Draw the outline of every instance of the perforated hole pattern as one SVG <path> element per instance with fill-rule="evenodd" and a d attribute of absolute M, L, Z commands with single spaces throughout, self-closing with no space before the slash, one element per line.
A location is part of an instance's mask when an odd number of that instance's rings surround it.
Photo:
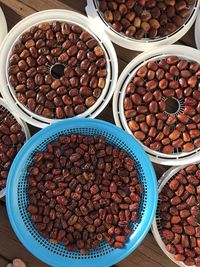
<path fill-rule="evenodd" d="M 57 139 L 61 135 L 69 135 L 72 133 L 77 133 L 89 136 L 98 135 L 102 135 L 106 138 L 106 142 L 113 145 L 123 149 L 127 152 L 128 155 L 132 157 L 135 161 L 135 166 L 137 170 L 139 178 L 144 190 L 142 197 L 141 203 L 139 209 L 140 215 L 140 219 L 135 223 L 131 223 L 132 234 L 136 230 L 140 223 L 141 219 L 145 212 L 146 205 L 147 199 L 147 183 L 142 166 L 141 165 L 133 150 L 124 142 L 117 137 L 105 131 L 100 129 L 89 128 L 73 128 L 58 132 L 58 133 L 48 138 L 37 146 L 27 158 L 26 162 L 21 170 L 21 174 L 18 182 L 17 191 L 19 210 L 23 221 L 27 229 L 26 229 L 38 243 L 53 254 L 59 255 L 65 258 L 85 260 L 83 259 L 94 259 L 105 255 L 110 253 L 115 250 L 115 249 L 103 241 L 100 246 L 97 250 L 90 250 L 90 253 L 87 255 L 83 255 L 78 252 L 68 252 L 64 246 L 57 244 L 52 244 L 46 239 L 40 236 L 36 229 L 35 230 L 30 218 L 30 216 L 26 209 L 28 202 L 27 187 L 28 189 L 27 178 L 27 169 L 32 163 L 32 158 L 35 153 L 39 151 L 45 151 L 48 143 L 49 143 Z"/>
<path fill-rule="evenodd" d="M 167 54 L 161 53 L 163 54 L 158 54 L 147 58 L 137 65 L 133 67 L 133 69 L 127 73 L 127 77 L 126 75 L 123 82 L 121 85 L 119 92 L 117 106 L 118 117 L 120 121 L 120 126 L 123 130 L 127 131 L 122 121 L 123 120 L 127 126 L 130 132 L 129 133 L 133 135 L 128 126 L 128 123 L 131 119 L 132 118 L 126 119 L 124 113 L 124 109 L 123 107 L 121 112 L 121 106 L 120 97 L 123 95 L 124 99 L 126 95 L 127 94 L 123 94 L 125 91 L 126 87 L 136 76 L 137 70 L 141 68 L 142 66 L 146 66 L 150 60 L 156 63 L 158 63 L 161 59 L 165 59 L 169 56 L 174 55 L 176 54 L 172 53 L 165 53 Z M 175 112 L 175 115 L 177 115 L 184 112 L 184 108 L 185 106 L 184 102 L 184 98 L 178 99 L 174 97 L 179 103 L 179 108 L 177 112 Z M 179 59 L 187 60 L 189 63 L 194 62 L 195 62 L 195 60 L 189 57 L 181 55 L 176 55 Z M 174 150 L 172 154 L 171 155 L 179 156 L 180 153 L 184 153 L 180 147 L 178 148 L 174 148 Z M 179 75 L 173 80 L 178 80 L 181 76 Z M 189 117 L 189 123 L 192 123 L 192 119 L 193 118 Z M 171 114 L 165 111 L 165 112 L 169 118 Z M 159 152 L 163 154 L 161 151 L 154 151 L 152 150 L 154 153 Z M 164 100 L 168 99 L 166 97 L 162 97 L 163 101 Z M 171 129 L 174 130 L 174 125 L 171 125 Z M 148 103 L 142 103 L 142 105 L 148 105 Z M 143 144 L 143 146 L 149 149 L 149 147 Z M 144 82 L 148 81 L 147 80 L 143 78 Z M 152 155 L 152 154 L 148 152 L 148 154 Z M 185 158 L 185 155 L 181 156 Z M 185 68 L 188 69 L 188 68 L 189 67 Z M 174 158 L 177 159 L 177 158 L 178 157 Z"/>

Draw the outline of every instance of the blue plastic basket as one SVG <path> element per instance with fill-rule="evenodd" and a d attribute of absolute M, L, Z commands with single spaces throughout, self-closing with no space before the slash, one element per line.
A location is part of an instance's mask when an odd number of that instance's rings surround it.
<path fill-rule="evenodd" d="M 157 201 L 157 183 L 155 174 L 152 165 L 144 151 L 138 143 L 127 133 L 112 124 L 102 121 L 94 119 L 71 119 L 61 121 L 53 124 L 35 134 L 24 146 L 16 157 L 9 173 L 6 190 L 6 201 L 9 218 L 12 226 L 19 239 L 30 252 L 41 260 L 50 265 L 56 267 L 90 267 L 105 267 L 110 266 L 120 261 L 130 254 L 142 241 L 149 230 L 156 211 Z M 30 220 L 30 216 L 26 209 L 28 202 L 27 189 L 28 185 L 27 180 L 27 168 L 32 162 L 33 155 L 38 151 L 45 150 L 48 143 L 56 139 L 61 135 L 68 135 L 72 133 L 79 133 L 85 135 L 102 135 L 106 138 L 106 142 L 123 149 L 135 160 L 139 178 L 144 190 L 140 207 L 140 219 L 131 225 L 132 233 L 128 242 L 123 249 L 117 249 L 112 247 L 105 242 L 102 242 L 100 247 L 96 250 L 90 250 L 89 255 L 83 255 L 78 252 L 68 252 L 64 246 L 57 244 L 52 244 L 46 239 L 40 236 Z"/>

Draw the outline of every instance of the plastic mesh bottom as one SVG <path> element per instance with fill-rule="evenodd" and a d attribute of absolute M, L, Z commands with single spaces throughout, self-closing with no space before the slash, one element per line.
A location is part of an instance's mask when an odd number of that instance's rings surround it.
<path fill-rule="evenodd" d="M 86 128 L 72 128 L 58 133 L 48 138 L 36 147 L 29 156 L 26 161 L 26 163 L 21 171 L 21 175 L 18 184 L 17 192 L 19 209 L 22 219 L 29 233 L 45 248 L 53 253 L 61 256 L 66 258 L 77 259 L 92 259 L 96 258 L 101 257 L 112 252 L 112 251 L 116 249 L 112 247 L 104 241 L 102 241 L 100 246 L 97 250 L 91 249 L 89 255 L 83 255 L 78 252 L 68 252 L 64 246 L 57 244 L 52 244 L 46 239 L 40 236 L 40 235 L 34 227 L 30 219 L 30 216 L 26 209 L 28 202 L 27 187 L 28 189 L 27 178 L 27 169 L 32 163 L 32 158 L 34 154 L 38 151 L 45 151 L 48 143 L 49 143 L 56 139 L 61 135 L 69 135 L 72 133 L 77 133 L 90 136 L 97 135 L 102 135 L 106 138 L 106 142 L 113 145 L 124 149 L 130 157 L 131 156 L 135 161 L 135 166 L 137 170 L 139 179 L 143 187 L 144 191 L 142 195 L 140 207 L 139 206 L 140 217 L 138 221 L 131 224 L 132 233 L 136 230 L 145 211 L 146 204 L 147 198 L 147 185 L 146 180 L 143 169 L 132 149 L 126 144 L 118 138 L 113 135 L 112 134 L 99 129 L 90 128 L 84 129 Z"/>

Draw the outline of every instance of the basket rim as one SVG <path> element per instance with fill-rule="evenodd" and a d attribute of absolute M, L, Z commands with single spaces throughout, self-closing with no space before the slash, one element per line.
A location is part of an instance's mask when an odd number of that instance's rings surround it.
<path fill-rule="evenodd" d="M 200 49 L 200 35 L 199 31 L 200 19 L 200 12 L 199 10 L 195 24 L 195 42 L 198 49 Z"/>
<path fill-rule="evenodd" d="M 27 234 L 25 237 L 22 233 L 14 215 L 16 205 L 12 199 L 15 192 L 16 194 L 17 186 L 17 177 L 14 176 L 20 168 L 20 161 L 24 157 L 28 156 L 34 144 L 40 141 L 41 144 L 40 136 L 41 137 L 45 138 L 45 134 L 53 134 L 51 131 L 59 128 L 59 131 L 61 131 L 60 126 L 65 127 L 65 129 L 74 128 L 76 124 L 78 128 L 83 127 L 87 128 L 87 124 L 92 128 L 101 125 L 101 128 L 105 129 L 109 127 L 110 130 L 112 130 L 113 135 L 117 133 L 125 136 L 126 140 L 130 140 L 131 147 L 138 148 L 141 160 L 138 159 L 139 163 L 140 161 L 144 164 L 147 169 L 146 174 L 151 178 L 149 191 L 147 205 L 150 206 L 150 212 L 148 212 L 146 208 L 142 221 L 139 225 L 135 232 L 136 242 L 132 242 L 129 249 L 116 249 L 114 250 L 116 253 L 120 251 L 120 255 L 117 254 L 116 257 L 112 257 L 111 256 L 109 260 L 109 254 L 103 256 L 95 259 L 95 265 L 90 266 L 97 266 L 102 267 L 102 263 L 105 266 L 109 266 L 116 263 L 120 261 L 130 254 L 142 241 L 146 235 L 150 228 L 156 211 L 158 195 L 157 197 L 157 182 L 154 170 L 152 165 L 144 151 L 141 147 L 137 142 L 132 140 L 132 137 L 121 129 L 110 123 L 101 121 L 96 119 L 81 119 L 77 118 L 75 119 L 66 120 L 59 122 L 57 122 L 41 130 L 32 137 L 21 150 L 17 156 L 13 163 L 9 174 L 7 186 L 6 203 L 7 210 L 10 221 L 13 228 L 15 232 L 19 239 L 23 244 L 32 254 L 48 264 L 55 266 L 63 267 L 66 265 L 59 265 L 55 258 L 50 259 L 43 253 L 41 248 L 40 250 L 33 246 L 31 246 L 31 242 L 27 242 Z M 84 261 L 87 265 L 82 264 L 76 266 L 88 266 L 92 259 Z M 75 261 L 74 260 L 69 259 L 69 265 L 67 266 L 75 266 L 70 264 Z M 145 230 L 140 228 L 144 226 Z M 25 228 L 24 225 L 21 227 Z"/>
<path fill-rule="evenodd" d="M 6 19 L 2 9 L 0 5 L 0 23 L 1 27 L 0 34 L 0 46 L 5 37 L 8 31 Z"/>

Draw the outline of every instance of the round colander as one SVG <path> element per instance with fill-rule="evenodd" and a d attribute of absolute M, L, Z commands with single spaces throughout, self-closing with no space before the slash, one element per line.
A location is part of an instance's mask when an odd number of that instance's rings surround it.
<path fill-rule="evenodd" d="M 153 221 L 152 228 L 152 232 L 156 241 L 165 254 L 174 262 L 178 265 L 182 267 L 187 267 L 187 265 L 182 262 L 174 260 L 174 255 L 168 252 L 165 245 L 163 241 L 163 237 L 161 233 L 161 219 L 159 215 L 159 207 L 160 199 L 158 199 L 158 207 L 156 213 L 156 215 Z M 159 180 L 158 183 L 158 193 L 162 192 L 162 191 L 166 184 L 169 184 L 170 182 L 181 169 L 183 169 L 187 167 L 187 165 L 184 166 L 172 167 L 165 172 Z M 195 162 L 191 162 L 194 164 L 199 163 L 196 160 Z M 195 267 L 195 265 L 192 266 Z"/>
<path fill-rule="evenodd" d="M 150 228 L 156 210 L 157 202 L 157 186 L 156 177 L 152 165 L 141 146 L 127 133 L 115 126 L 109 123 L 94 119 L 80 119 L 76 118 L 74 119 L 64 120 L 53 124 L 40 131 L 31 138 L 21 150 L 13 163 L 8 177 L 6 201 L 7 209 L 10 221 L 13 228 L 19 239 L 26 247 L 30 251 L 41 260 L 52 266 L 61 267 L 75 267 L 108 267 L 120 261 L 132 252 L 142 241 Z M 97 135 L 102 135 L 106 138 L 106 142 L 125 150 L 129 156 L 135 160 L 135 164 L 140 182 L 144 190 L 139 208 L 140 216 L 139 220 L 131 225 L 132 233 L 128 242 L 123 249 L 117 249 L 112 247 L 103 241 L 97 250 L 90 250 L 89 255 L 83 255 L 78 252 L 68 252 L 64 246 L 56 244 L 52 244 L 46 239 L 40 236 L 31 221 L 30 216 L 26 209 L 28 202 L 27 187 L 28 189 L 27 176 L 27 168 L 31 165 L 33 156 L 37 151 L 46 150 L 47 144 L 58 138 L 61 135 L 69 135 L 72 133 L 77 133 L 90 136 Z"/>

